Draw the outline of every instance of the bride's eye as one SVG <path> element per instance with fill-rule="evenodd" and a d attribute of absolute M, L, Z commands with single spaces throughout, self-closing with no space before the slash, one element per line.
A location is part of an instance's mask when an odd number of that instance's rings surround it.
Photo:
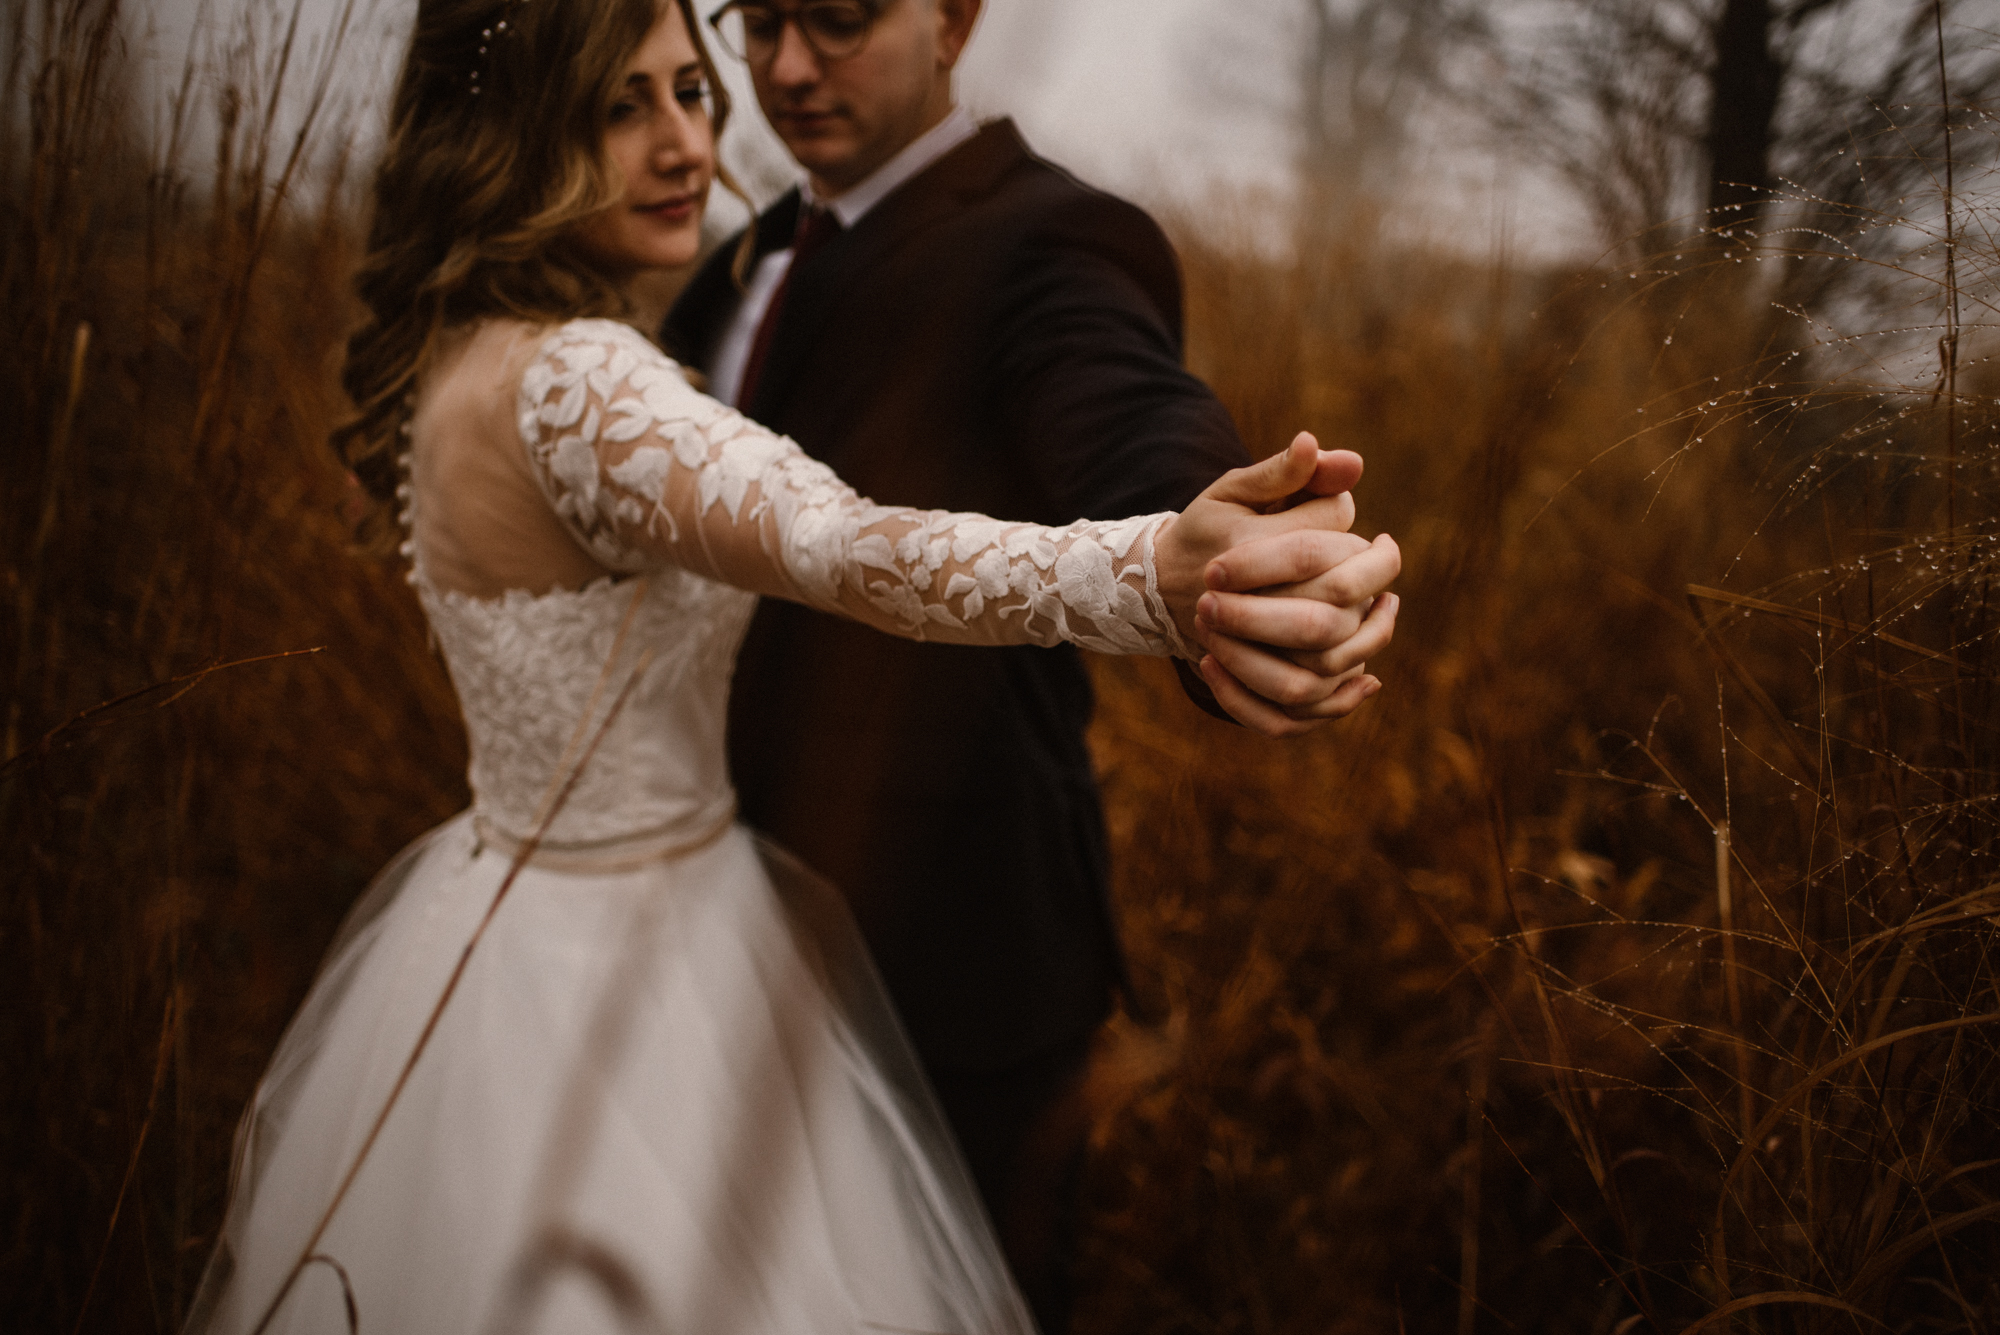
<path fill-rule="evenodd" d="M 637 103 L 629 99 L 621 99 L 612 105 L 608 113 L 608 123 L 615 125 L 627 120 L 639 110 Z"/>
<path fill-rule="evenodd" d="M 677 102 L 682 108 L 690 112 L 705 108 L 708 90 L 704 82 L 676 85 L 674 96 Z"/>

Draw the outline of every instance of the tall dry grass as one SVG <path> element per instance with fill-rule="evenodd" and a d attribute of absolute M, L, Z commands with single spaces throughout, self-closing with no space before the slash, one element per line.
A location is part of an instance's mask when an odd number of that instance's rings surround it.
<path fill-rule="evenodd" d="M 0 1203 L 0 1323 L 17 1330 L 171 1330 L 179 1323 L 218 1220 L 232 1124 L 346 904 L 394 848 L 462 803 L 463 748 L 448 687 L 397 572 L 355 558 L 340 514 L 345 481 L 323 444 L 340 405 L 333 357 L 347 325 L 352 226 L 338 189 L 318 213 L 295 207 L 283 173 L 295 142 L 278 137 L 264 91 L 314 76 L 297 49 L 283 71 L 283 22 L 221 32 L 221 69 L 190 71 L 169 125 L 144 124 L 126 40 L 144 14 L 122 13 L 118 0 L 34 0 L 0 15 L 10 105 L 0 152 L 0 378 L 8 443 L 0 473 L 0 549 L 12 613 L 0 631 L 0 673 L 7 684 L 5 761 L 0 780 L 0 1120 L 6 1152 Z M 223 129 L 217 143 L 197 151 L 191 125 L 207 114 Z"/>
<path fill-rule="evenodd" d="M 1260 441 L 1304 423 L 1369 455 L 1360 512 L 1403 543 L 1405 609 L 1377 701 L 1337 730 L 1279 752 L 1174 709 L 1171 683 L 1147 665 L 1107 662 L 1096 741 L 1117 836 L 1119 890 L 1147 1022 L 1124 1023 L 1101 1072 L 1087 1331 L 1990 1331 L 2000 1318 L 2000 887 L 1995 860 L 1995 430 L 2000 427 L 1995 179 L 1959 177 L 1947 241 L 1942 200 L 1814 219 L 1811 252 L 1777 234 L 1696 237 L 1643 271 L 1547 275 L 1367 242 L 1371 219 L 1309 237 L 1301 259 L 1265 263 L 1187 236 L 1193 361 Z M 1904 331 L 1846 336 L 1833 313 L 1772 311 L 1778 266 L 1860 264 L 1824 235 L 1898 232 L 1897 259 L 1847 283 L 1850 311 Z M 1993 120 L 1960 112 L 1961 133 L 1993 133 Z"/>
<path fill-rule="evenodd" d="M 1406 610 L 1382 694 L 1358 719 L 1280 748 L 1195 716 L 1157 665 L 1104 661 L 1098 733 L 1141 1015 L 1121 1022 L 1092 1085 L 1098 1132 L 1082 1328 L 1090 1331 L 1971 1330 L 2000 1323 L 1993 877 L 1994 266 L 1991 180 L 1958 181 L 1948 282 L 1935 210 L 1828 224 L 1901 229 L 1905 273 L 1875 286 L 1903 336 L 1860 342 L 1768 311 L 1759 271 L 1775 248 L 1711 241 L 1642 273 L 1553 274 L 1382 243 L 1361 224 L 1309 238 L 1291 261 L 1188 231 L 1191 355 L 1257 442 L 1309 426 L 1369 454 L 1362 513 L 1404 543 Z M 11 432 L 0 476 L 7 740 L 0 776 L 0 996 L 6 1184 L 0 1303 L 18 1330 L 175 1329 L 218 1221 L 232 1121 L 345 905 L 393 848 L 464 801 L 456 711 L 399 573 L 349 550 L 343 476 L 326 451 L 355 226 L 344 191 L 292 192 L 268 91 L 315 74 L 269 22 L 224 44 L 220 77 L 191 79 L 165 128 L 122 97 L 119 0 L 37 0 L 2 17 L 10 75 L 0 143 L 0 365 Z M 192 129 L 203 100 L 229 134 L 198 151 Z"/>

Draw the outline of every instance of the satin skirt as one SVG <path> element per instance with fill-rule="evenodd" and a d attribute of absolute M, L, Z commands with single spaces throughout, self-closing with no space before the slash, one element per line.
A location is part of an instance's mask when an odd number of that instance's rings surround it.
<path fill-rule="evenodd" d="M 837 895 L 788 858 L 732 825 L 700 849 L 608 872 L 527 864 L 516 875 L 371 1145 L 366 1142 L 513 859 L 478 833 L 468 813 L 428 834 L 395 860 L 356 907 L 262 1081 L 239 1130 L 228 1215 L 187 1329 L 193 1332 L 350 1332 L 927 1332 L 1032 1334 L 1033 1323 L 1008 1275 L 981 1204 Z"/>

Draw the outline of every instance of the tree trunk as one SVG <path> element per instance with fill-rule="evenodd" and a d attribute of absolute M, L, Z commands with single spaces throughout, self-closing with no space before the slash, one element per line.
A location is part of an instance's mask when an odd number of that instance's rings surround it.
<path fill-rule="evenodd" d="M 1771 186 L 1769 157 L 1784 69 L 1771 50 L 1770 39 L 1775 17 L 1771 0 L 1726 0 L 1713 29 L 1715 60 L 1710 76 L 1711 98 L 1707 139 L 1709 174 L 1707 202 L 1709 226 L 1730 227 L 1754 220 Z"/>

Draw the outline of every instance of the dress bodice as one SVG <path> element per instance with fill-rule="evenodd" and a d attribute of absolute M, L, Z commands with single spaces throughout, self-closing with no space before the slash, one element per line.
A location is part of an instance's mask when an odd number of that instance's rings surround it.
<path fill-rule="evenodd" d="M 755 596 L 674 568 L 534 596 L 519 590 L 488 600 L 436 588 L 418 567 L 412 576 L 460 697 L 470 746 L 469 778 L 482 831 L 503 841 L 522 841 L 540 829 L 551 805 L 561 801 L 541 843 L 544 850 L 608 854 L 696 842 L 734 812 L 722 737 L 733 656 L 755 604 Z"/>

